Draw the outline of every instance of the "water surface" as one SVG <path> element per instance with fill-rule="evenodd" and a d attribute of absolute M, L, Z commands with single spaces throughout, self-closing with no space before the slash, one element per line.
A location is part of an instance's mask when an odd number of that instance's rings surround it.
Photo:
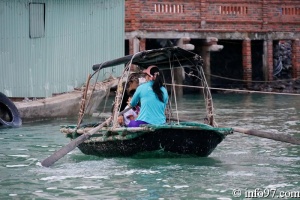
<path fill-rule="evenodd" d="M 300 167 L 299 146 L 289 144 L 237 133 L 228 136 L 213 152 L 208 158 L 202 158 L 170 155 L 159 152 L 127 158 L 101 158 L 82 154 L 77 148 L 58 161 L 50 169 L 40 166 L 41 161 L 69 142 L 59 130 L 61 124 L 75 124 L 77 119 L 58 119 L 24 124 L 21 128 L 9 129 L 0 129 L 0 161 L 0 199 L 234 199 L 233 190 L 240 189 L 242 193 L 241 198 L 245 198 L 245 192 L 254 190 L 267 192 L 270 188 L 278 195 L 280 191 L 289 192 L 300 192 Z M 217 94 L 213 96 L 217 122 L 220 126 L 233 127 L 253 128 L 280 134 L 288 134 L 300 138 L 300 102 L 298 96 L 263 95 L 255 94 Z M 182 98 L 177 99 L 178 106 L 183 110 L 180 114 L 196 120 L 202 120 L 205 115 L 205 109 L 197 103 L 203 104 L 203 98 L 196 95 L 186 95 Z M 99 118 L 92 118 L 95 122 Z M 107 103 L 109 108 L 112 103 Z"/>

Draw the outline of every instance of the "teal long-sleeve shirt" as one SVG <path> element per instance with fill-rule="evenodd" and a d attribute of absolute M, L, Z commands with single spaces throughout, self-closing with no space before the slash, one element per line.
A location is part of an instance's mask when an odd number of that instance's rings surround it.
<path fill-rule="evenodd" d="M 158 125 L 164 124 L 166 121 L 165 110 L 167 103 L 168 99 L 168 95 L 167 91 L 165 87 L 161 87 L 161 89 L 163 93 L 163 102 L 160 101 L 152 89 L 153 81 L 149 81 L 149 82 L 141 84 L 136 90 L 134 94 L 130 103 L 131 106 L 136 106 L 139 102 L 141 103 L 140 112 L 137 119 L 135 120 L 140 120 L 149 123 L 149 124 Z"/>

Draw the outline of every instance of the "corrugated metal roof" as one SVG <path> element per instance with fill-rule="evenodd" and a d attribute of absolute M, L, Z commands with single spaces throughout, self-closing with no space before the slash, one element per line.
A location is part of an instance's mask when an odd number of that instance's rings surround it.
<path fill-rule="evenodd" d="M 44 18 L 44 37 L 41 33 L 42 27 L 35 27 L 38 32 L 30 31 L 30 23 L 35 23 L 34 25 L 39 26 L 41 19 L 37 19 L 29 18 L 30 12 L 29 0 L 0 0 L 0 91 L 11 97 L 48 97 L 55 93 L 59 93 L 69 91 L 76 87 L 80 87 L 86 80 L 88 74 L 93 72 L 91 65 L 124 55 L 124 0 L 44 0 L 38 2 L 44 4 L 45 9 Z M 101 74 L 100 81 L 111 74 L 117 76 L 121 74 L 122 68 L 106 69 Z M 30 37 L 30 33 L 34 33 L 36 37 Z M 35 16 L 44 16 L 40 13 Z"/>

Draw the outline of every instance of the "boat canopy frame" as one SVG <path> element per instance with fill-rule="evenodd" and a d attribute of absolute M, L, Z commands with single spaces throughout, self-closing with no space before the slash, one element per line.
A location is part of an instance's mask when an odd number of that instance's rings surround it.
<path fill-rule="evenodd" d="M 114 102 L 113 115 L 112 119 L 113 123 L 112 130 L 118 127 L 117 121 L 118 115 L 120 111 L 120 104 L 122 101 L 123 96 L 130 72 L 130 67 L 133 65 L 137 66 L 139 69 L 141 71 L 151 65 L 155 65 L 161 70 L 170 70 L 171 72 L 172 83 L 171 84 L 171 95 L 170 99 L 174 98 L 175 102 L 176 109 L 176 117 L 178 124 L 180 121 L 178 114 L 176 95 L 175 82 L 174 77 L 174 73 L 173 69 L 180 67 L 183 68 L 190 68 L 191 71 L 190 74 L 200 80 L 203 89 L 203 93 L 205 101 L 206 111 L 206 119 L 208 120 L 208 124 L 214 127 L 217 127 L 217 123 L 215 122 L 213 110 L 213 105 L 212 98 L 209 87 L 207 83 L 203 69 L 203 60 L 201 56 L 191 51 L 180 48 L 176 46 L 172 47 L 168 47 L 164 48 L 141 51 L 134 54 L 111 60 L 98 64 L 93 65 L 92 70 L 93 68 L 94 72 L 90 77 L 91 79 L 95 74 L 99 75 L 100 70 L 110 67 L 116 66 L 120 66 L 124 68 L 123 74 L 119 78 L 115 100 Z M 172 112 L 170 100 L 169 100 L 167 108 L 168 115 L 172 117 L 173 113 Z M 78 121 L 78 129 L 82 118 L 84 114 L 81 111 L 81 117 Z M 125 85 L 123 84 L 125 79 Z M 167 118 L 170 120 L 170 117 Z"/>
<path fill-rule="evenodd" d="M 203 65 L 203 59 L 199 55 L 187 50 L 183 49 L 179 47 L 175 46 L 176 47 L 169 47 L 142 51 L 132 55 L 128 55 L 120 58 L 98 64 L 93 65 L 92 69 L 95 71 L 98 71 L 102 69 L 128 63 L 131 62 L 131 64 L 138 65 L 140 68 L 145 69 L 151 65 L 155 65 L 161 69 L 167 69 L 171 66 L 177 66 L 174 64 L 178 64 L 179 61 L 181 65 L 189 64 L 192 65 L 198 64 Z"/>

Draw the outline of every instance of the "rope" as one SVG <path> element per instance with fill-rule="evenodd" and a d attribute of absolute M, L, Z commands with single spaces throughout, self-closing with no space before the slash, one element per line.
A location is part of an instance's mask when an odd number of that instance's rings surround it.
<path fill-rule="evenodd" d="M 285 81 L 293 81 L 297 80 L 296 78 L 288 79 L 275 80 L 271 81 L 253 81 L 253 80 L 251 81 L 239 79 L 235 79 L 221 76 L 211 74 L 205 73 L 208 75 L 212 77 L 216 77 L 222 79 L 235 81 L 246 82 L 261 83 L 273 83 Z"/>
<path fill-rule="evenodd" d="M 215 88 L 211 87 L 208 89 L 215 90 L 220 90 L 236 92 L 253 93 L 269 94 L 273 94 L 286 95 L 299 96 L 300 94 L 292 93 L 287 93 L 271 92 L 255 91 L 251 90 L 247 90 L 233 89 L 219 88 Z M 205 88 L 202 86 L 193 86 L 187 85 L 175 84 L 175 86 L 180 87 L 198 88 Z M 171 84 L 165 83 L 165 85 L 173 85 Z"/>
<path fill-rule="evenodd" d="M 176 92 L 175 87 L 174 83 L 175 85 L 174 73 L 174 69 L 172 70 L 171 62 L 169 62 L 170 64 L 171 77 L 172 79 L 171 78 L 173 85 L 172 89 L 174 93 L 175 108 L 176 112 L 177 122 L 179 125 L 179 119 L 178 110 L 177 103 Z M 169 58 L 170 60 L 170 57 Z M 180 65 L 181 67 L 181 64 Z"/>

